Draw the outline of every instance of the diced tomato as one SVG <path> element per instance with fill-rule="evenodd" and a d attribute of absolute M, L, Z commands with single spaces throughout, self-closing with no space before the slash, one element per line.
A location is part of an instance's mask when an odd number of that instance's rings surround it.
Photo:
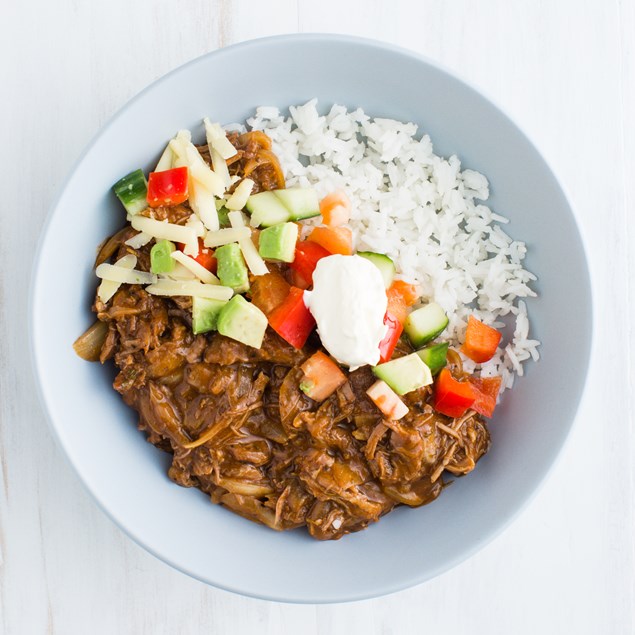
<path fill-rule="evenodd" d="M 251 283 L 250 291 L 252 303 L 264 312 L 263 313 L 268 317 L 276 308 L 282 304 L 289 294 L 290 286 L 283 276 L 279 273 L 275 272 L 271 272 L 264 275 L 254 277 Z"/>
<path fill-rule="evenodd" d="M 307 241 L 297 242 L 295 253 L 294 261 L 288 264 L 292 269 L 299 274 L 306 284 L 308 286 L 312 285 L 313 281 L 312 276 L 318 261 L 322 258 L 331 255 L 331 253 L 315 242 Z"/>
<path fill-rule="evenodd" d="M 303 299 L 304 291 L 296 287 L 291 287 L 288 295 L 284 301 L 268 316 L 270 326 L 284 339 L 296 348 L 301 349 L 304 345 L 309 335 L 315 326 L 315 321 L 305 304 Z"/>
<path fill-rule="evenodd" d="M 306 240 L 319 244 L 331 254 L 352 255 L 352 231 L 347 227 L 337 227 L 315 226 Z"/>
<path fill-rule="evenodd" d="M 318 401 L 322 401 L 327 398 L 343 384 L 346 382 L 346 377 L 337 364 L 328 356 L 319 350 L 307 360 L 300 367 L 304 374 L 304 378 L 300 384 L 300 389 L 312 399 Z"/>
<path fill-rule="evenodd" d="M 148 180 L 147 201 L 150 207 L 169 206 L 176 205 L 185 201 L 188 197 L 188 188 L 189 176 L 187 167 L 180 167 L 158 172 L 154 172 L 150 173 Z"/>
<path fill-rule="evenodd" d="M 497 398 L 502 381 L 501 377 L 490 377 L 488 378 L 470 378 L 469 381 L 475 389 L 477 394 L 474 402 L 471 407 L 475 411 L 487 417 L 492 417 L 496 404 Z"/>
<path fill-rule="evenodd" d="M 420 294 L 416 285 L 408 283 L 402 280 L 397 279 L 392 282 L 391 289 L 396 295 L 398 293 L 402 298 L 407 307 L 414 305 L 420 298 Z"/>
<path fill-rule="evenodd" d="M 459 382 L 453 378 L 451 372 L 447 369 L 442 369 L 437 377 L 435 384 L 434 400 L 433 404 L 435 409 L 442 414 L 452 417 L 460 417 L 472 406 L 476 399 L 477 392 L 470 382 Z"/>
<path fill-rule="evenodd" d="M 320 212 L 322 216 L 324 224 L 333 227 L 343 225 L 349 222 L 350 216 L 351 204 L 349 199 L 343 191 L 339 190 L 329 194 L 320 201 Z"/>
<path fill-rule="evenodd" d="M 403 330 L 403 324 L 387 312 L 384 318 L 384 323 L 388 329 L 384 339 L 379 343 L 380 358 L 379 363 L 383 363 L 390 360 Z"/>
<path fill-rule="evenodd" d="M 468 357 L 472 360 L 478 363 L 483 363 L 489 361 L 495 353 L 502 336 L 500 332 L 484 323 L 472 316 L 469 316 L 465 337 L 465 341 L 460 350 Z"/>
<path fill-rule="evenodd" d="M 404 417 L 409 412 L 408 408 L 395 392 L 382 380 L 377 380 L 371 387 L 367 389 L 366 393 L 384 415 L 391 420 L 398 420 Z"/>
<path fill-rule="evenodd" d="M 387 291 L 388 305 L 388 312 L 401 323 L 405 323 L 408 313 L 408 307 L 412 306 L 419 298 L 417 287 L 401 280 L 395 280 Z"/>
<path fill-rule="evenodd" d="M 205 246 L 202 238 L 198 237 L 198 244 L 199 249 L 197 257 L 189 256 L 210 272 L 216 274 L 217 270 L 217 260 L 214 255 L 214 250 Z M 177 243 L 178 250 L 184 251 L 186 246 L 182 243 Z"/>

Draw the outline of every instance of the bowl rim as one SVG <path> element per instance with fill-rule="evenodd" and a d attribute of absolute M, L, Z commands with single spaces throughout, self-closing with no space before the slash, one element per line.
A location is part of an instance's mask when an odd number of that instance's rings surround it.
<path fill-rule="evenodd" d="M 589 263 L 588 239 L 584 232 L 570 194 L 552 166 L 521 126 L 505 112 L 487 92 L 468 81 L 461 74 L 439 62 L 409 49 L 377 39 L 327 32 L 281 34 L 251 39 L 216 49 L 198 56 L 174 68 L 151 82 L 120 106 L 94 134 L 73 163 L 62 184 L 58 187 L 41 228 L 31 266 L 27 306 L 28 356 L 38 400 L 57 445 L 84 488 L 103 513 L 124 533 L 147 552 L 178 571 L 215 588 L 252 598 L 291 604 L 334 604 L 360 601 L 392 594 L 424 583 L 454 568 L 470 558 L 503 533 L 533 501 L 561 459 L 569 442 L 583 402 L 589 377 L 589 369 L 596 345 L 597 308 L 595 302 L 595 283 Z M 204 577 L 152 548 L 121 519 L 116 516 L 89 486 L 80 469 L 72 460 L 48 406 L 44 393 L 39 359 L 35 344 L 35 300 L 42 263 L 40 254 L 52 220 L 63 196 L 74 174 L 98 140 L 135 103 L 158 84 L 162 83 L 205 58 L 231 55 L 235 50 L 253 48 L 280 43 L 308 43 L 313 42 L 334 42 L 356 46 L 365 46 L 400 55 L 429 66 L 452 79 L 461 83 L 482 99 L 501 117 L 507 120 L 527 144 L 540 158 L 558 186 L 569 209 L 580 240 L 584 264 L 583 275 L 588 284 L 590 307 L 588 340 L 586 344 L 584 373 L 581 379 L 577 402 L 565 434 L 550 463 L 534 484 L 532 489 L 497 526 L 441 564 L 416 576 L 378 585 L 374 592 L 350 592 L 338 599 L 320 597 L 288 599 L 276 593 L 255 593 Z"/>

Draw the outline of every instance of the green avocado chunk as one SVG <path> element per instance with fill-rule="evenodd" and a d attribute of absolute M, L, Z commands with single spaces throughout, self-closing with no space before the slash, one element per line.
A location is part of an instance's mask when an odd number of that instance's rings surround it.
<path fill-rule="evenodd" d="M 238 243 L 230 243 L 217 248 L 214 255 L 217 259 L 217 274 L 222 285 L 233 288 L 236 293 L 243 293 L 249 289 L 249 283 L 248 270 L 243 257 Z"/>
<path fill-rule="evenodd" d="M 171 241 L 163 239 L 155 243 L 150 252 L 151 270 L 154 274 L 167 273 L 173 271 L 175 264 L 175 260 L 170 256 L 176 249 L 175 245 Z"/>
<path fill-rule="evenodd" d="M 432 375 L 436 375 L 442 368 L 446 366 L 447 360 L 447 354 L 449 345 L 446 341 L 442 343 L 434 344 L 418 351 L 416 353 L 420 358 L 430 369 Z"/>
<path fill-rule="evenodd" d="M 432 383 L 432 376 L 430 370 L 417 354 L 415 353 L 375 366 L 372 371 L 376 376 L 390 386 L 397 394 L 402 395 Z"/>
<path fill-rule="evenodd" d="M 286 262 L 293 262 L 295 255 L 295 249 L 298 236 L 298 227 L 295 223 L 287 222 L 272 226 L 262 230 L 259 236 L 259 252 L 262 258 Z"/>
<path fill-rule="evenodd" d="M 214 299 L 197 297 L 193 297 L 192 312 L 192 329 L 194 334 L 198 334 L 207 332 L 217 330 L 218 320 L 221 310 L 228 302 Z"/>
<path fill-rule="evenodd" d="M 236 295 L 222 307 L 218 317 L 217 327 L 219 333 L 227 337 L 234 339 L 254 348 L 260 348 L 263 340 L 268 323 L 267 318 L 261 310 L 242 296 Z"/>

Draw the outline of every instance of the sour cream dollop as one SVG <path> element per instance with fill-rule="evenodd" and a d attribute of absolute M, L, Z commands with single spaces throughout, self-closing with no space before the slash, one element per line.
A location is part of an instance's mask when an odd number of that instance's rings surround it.
<path fill-rule="evenodd" d="M 378 268 L 368 260 L 360 256 L 332 255 L 319 260 L 313 275 L 313 292 L 306 291 L 304 297 L 305 303 L 316 320 L 318 332 L 324 347 L 337 361 L 354 369 L 366 364 L 376 365 L 380 359 L 379 345 L 386 333 L 384 318 L 387 307 L 387 298 L 383 278 Z"/>

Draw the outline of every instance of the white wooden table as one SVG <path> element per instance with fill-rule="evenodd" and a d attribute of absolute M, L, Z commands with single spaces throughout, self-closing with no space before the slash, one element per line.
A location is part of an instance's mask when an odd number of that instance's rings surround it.
<path fill-rule="evenodd" d="M 635 4 L 634 0 L 269 0 L 110 0 L 0 1 L 0 216 L 0 633 L 9 634 L 231 633 L 296 634 L 528 633 L 622 634 L 635 632 L 635 465 L 632 314 L 635 309 L 635 78 Z M 454 69 L 499 102 L 537 143 L 571 194 L 589 247 L 597 308 L 597 334 L 588 388 L 571 439 L 547 485 L 510 529 L 471 560 L 425 585 L 378 600 L 335 606 L 291 606 L 248 599 L 210 588 L 169 568 L 130 541 L 96 508 L 54 443 L 35 395 L 27 354 L 26 301 L 32 255 L 41 225 L 53 196 L 86 143 L 118 108 L 147 84 L 186 61 L 221 46 L 255 37 L 295 31 L 336 31 L 382 39 L 414 49 Z M 571 307 L 571 321 L 585 307 Z"/>

